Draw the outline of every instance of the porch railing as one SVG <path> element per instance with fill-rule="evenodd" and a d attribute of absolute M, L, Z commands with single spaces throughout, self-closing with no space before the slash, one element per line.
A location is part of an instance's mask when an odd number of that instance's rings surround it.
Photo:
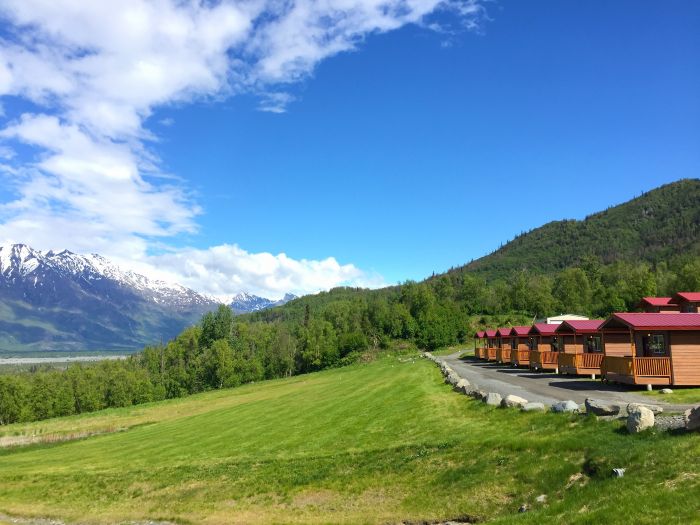
<path fill-rule="evenodd" d="M 522 350 L 518 349 L 520 350 L 517 350 L 517 362 L 522 364 L 526 364 L 529 363 L 530 357 L 530 353 L 531 353 L 529 349 Z"/>
<path fill-rule="evenodd" d="M 559 353 L 551 351 L 539 351 L 533 350 L 530 354 L 530 365 L 558 365 L 558 357 Z"/>
<path fill-rule="evenodd" d="M 635 358 L 635 370 L 637 376 L 655 376 L 670 377 L 671 373 L 670 358 L 664 357 L 642 357 L 640 358 Z"/>
<path fill-rule="evenodd" d="M 565 367 L 587 369 L 596 369 L 600 368 L 603 357 L 604 357 L 602 353 L 590 353 L 560 353 L 558 357 L 558 362 L 560 367 Z"/>
<path fill-rule="evenodd" d="M 671 377 L 671 371 L 670 358 L 666 357 L 647 357 L 615 356 L 605 356 L 601 365 L 601 369 L 604 374 L 611 373 L 625 376 L 640 377 Z"/>
<path fill-rule="evenodd" d="M 496 348 L 488 348 L 487 351 L 487 359 L 490 360 L 496 360 Z"/>
<path fill-rule="evenodd" d="M 497 361 L 502 362 L 510 362 L 511 354 L 511 349 L 509 348 L 499 348 L 496 355 Z"/>

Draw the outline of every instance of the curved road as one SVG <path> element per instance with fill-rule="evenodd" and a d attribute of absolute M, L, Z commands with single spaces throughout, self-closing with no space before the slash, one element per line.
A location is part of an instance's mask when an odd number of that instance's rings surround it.
<path fill-rule="evenodd" d="M 582 405 L 587 397 L 624 405 L 631 403 L 653 404 L 663 407 L 665 412 L 681 412 L 695 405 L 671 404 L 664 402 L 661 396 L 645 396 L 637 392 L 630 391 L 630 387 L 605 383 L 588 377 L 561 375 L 546 372 L 538 373 L 525 369 L 478 360 L 469 356 L 460 358 L 460 352 L 437 358 L 449 365 L 457 374 L 482 390 L 490 392 L 497 392 L 503 396 L 516 395 L 533 402 L 551 404 L 559 401 L 572 400 Z"/>

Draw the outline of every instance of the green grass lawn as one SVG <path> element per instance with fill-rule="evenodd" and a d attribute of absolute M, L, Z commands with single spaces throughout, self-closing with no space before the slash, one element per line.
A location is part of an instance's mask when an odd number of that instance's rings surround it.
<path fill-rule="evenodd" d="M 29 433 L 49 434 L 121 429 L 112 433 L 74 441 L 0 450 L 0 514 L 53 517 L 71 522 L 108 523 L 153 519 L 185 523 L 393 523 L 461 517 L 497 523 L 694 523 L 700 515 L 700 436 L 657 433 L 629 436 L 619 424 L 580 417 L 549 414 L 523 414 L 513 410 L 493 409 L 449 390 L 433 363 L 394 357 L 371 363 L 148 405 L 3 428 L 6 435 Z M 627 467 L 624 478 L 612 478 L 612 467 Z M 545 505 L 534 502 L 540 493 L 548 495 Z M 525 502 L 533 509 L 521 514 L 516 511 Z"/>
<path fill-rule="evenodd" d="M 686 404 L 700 404 L 700 388 L 676 387 L 671 387 L 673 394 L 660 394 L 658 386 L 654 391 L 644 391 L 643 394 L 650 397 L 669 403 Z"/>

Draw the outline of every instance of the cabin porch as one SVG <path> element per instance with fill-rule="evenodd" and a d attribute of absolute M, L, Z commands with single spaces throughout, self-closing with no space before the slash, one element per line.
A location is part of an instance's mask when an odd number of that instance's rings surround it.
<path fill-rule="evenodd" d="M 511 363 L 516 366 L 523 366 L 525 367 L 529 366 L 530 360 L 530 349 L 519 349 L 516 351 L 511 351 Z"/>
<path fill-rule="evenodd" d="M 545 370 L 558 371 L 558 354 L 560 353 L 555 351 L 533 350 L 530 353 L 530 358 L 529 365 L 530 369 L 537 371 L 540 370 Z"/>
<path fill-rule="evenodd" d="M 602 352 L 590 352 L 568 353 L 560 352 L 558 356 L 559 373 L 579 375 L 601 375 L 601 365 L 604 355 Z"/>
<path fill-rule="evenodd" d="M 497 349 L 496 356 L 496 361 L 500 363 L 510 363 L 511 359 L 511 348 L 507 347 L 501 347 Z"/>
<path fill-rule="evenodd" d="M 643 357 L 621 356 L 604 356 L 601 366 L 601 374 L 606 380 L 621 383 L 637 385 L 668 385 L 672 384 L 671 377 L 671 357 Z"/>

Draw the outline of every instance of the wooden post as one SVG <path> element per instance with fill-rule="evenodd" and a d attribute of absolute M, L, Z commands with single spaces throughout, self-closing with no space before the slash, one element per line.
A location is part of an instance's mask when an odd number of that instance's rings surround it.
<path fill-rule="evenodd" d="M 636 385 L 636 355 L 632 330 L 630 330 L 630 340 L 632 356 L 632 370 L 633 380 Z"/>

